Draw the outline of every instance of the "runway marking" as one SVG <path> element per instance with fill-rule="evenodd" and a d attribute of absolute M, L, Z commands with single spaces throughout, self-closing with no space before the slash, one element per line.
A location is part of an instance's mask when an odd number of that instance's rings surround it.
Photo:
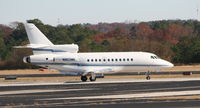
<path fill-rule="evenodd" d="M 34 90 L 25 90 L 11 91 L 4 91 L 0 92 L 0 96 L 3 95 L 8 95 L 21 94 L 25 94 L 36 93 L 40 93 L 53 92 L 57 92 L 70 91 L 74 91 L 87 90 L 92 90 L 90 89 L 71 89 L 57 90 L 47 90 L 38 89 Z"/>
<path fill-rule="evenodd" d="M 40 99 L 37 100 L 66 100 L 81 99 L 118 99 L 122 98 L 120 99 L 126 98 L 124 99 L 129 98 L 140 98 L 155 97 L 159 97 L 170 96 L 174 96 L 189 95 L 198 95 L 200 94 L 200 90 L 191 90 L 189 91 L 180 91 L 164 92 L 159 92 L 145 93 L 129 94 L 113 95 L 97 96 L 91 96 L 81 97 L 77 97 L 61 98 L 54 98 Z"/>
<path fill-rule="evenodd" d="M 81 81 L 68 82 L 62 83 L 64 82 L 56 83 L 16 83 L 12 82 L 12 84 L 4 83 L 5 84 L 0 84 L 0 87 L 15 86 L 33 86 L 48 85 L 66 85 L 81 84 L 97 84 L 112 83 L 121 83 L 136 82 L 170 82 L 185 81 L 189 81 L 200 80 L 200 78 L 157 78 L 149 80 L 141 79 L 100 79 L 95 82 L 79 82 Z"/>
<path fill-rule="evenodd" d="M 119 93 L 122 92 L 142 92 L 151 91 L 162 90 L 166 90 L 164 91 L 169 90 L 173 90 L 186 89 L 193 89 L 200 88 L 200 86 L 195 86 L 191 87 L 179 87 L 173 88 L 175 87 L 167 88 L 162 88 L 150 89 L 136 90 L 129 90 L 117 91 L 115 91 Z"/>

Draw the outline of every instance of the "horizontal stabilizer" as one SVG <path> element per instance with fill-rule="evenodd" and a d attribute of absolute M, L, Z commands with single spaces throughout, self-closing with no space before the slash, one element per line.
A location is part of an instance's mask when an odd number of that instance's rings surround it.
<path fill-rule="evenodd" d="M 14 46 L 14 48 L 43 48 L 48 46 L 50 45 L 38 44 L 27 44 L 29 45 L 21 46 Z"/>

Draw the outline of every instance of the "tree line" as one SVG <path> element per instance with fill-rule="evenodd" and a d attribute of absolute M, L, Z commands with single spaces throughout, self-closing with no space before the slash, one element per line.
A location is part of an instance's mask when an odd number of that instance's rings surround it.
<path fill-rule="evenodd" d="M 196 20 L 168 20 L 147 22 L 135 23 L 110 23 L 88 24 L 60 25 L 52 26 L 44 23 L 38 19 L 34 19 L 26 21 L 30 23 L 34 23 L 54 44 L 69 44 L 73 43 L 78 44 L 80 49 L 79 52 L 97 52 L 106 51 L 104 52 L 113 51 L 142 51 L 151 52 L 156 54 L 161 57 L 174 63 L 184 63 L 182 64 L 199 63 L 200 61 L 200 22 Z M 13 46 L 24 45 L 29 43 L 25 29 L 23 24 L 19 22 L 15 22 L 8 26 L 0 24 L 0 69 L 6 69 L 29 68 L 38 68 L 34 66 L 29 64 L 25 64 L 21 61 L 24 56 L 32 54 L 31 49 L 14 49 Z"/>

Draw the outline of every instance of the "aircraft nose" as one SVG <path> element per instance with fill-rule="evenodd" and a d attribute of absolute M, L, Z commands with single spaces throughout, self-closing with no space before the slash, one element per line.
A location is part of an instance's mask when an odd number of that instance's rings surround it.
<path fill-rule="evenodd" d="M 167 61 L 164 61 L 164 63 L 167 67 L 172 68 L 170 67 L 174 67 L 174 64 L 171 63 Z"/>
<path fill-rule="evenodd" d="M 164 67 L 169 68 L 174 67 L 174 64 L 171 63 L 165 60 L 161 59 L 161 62 L 160 62 Z"/>
<path fill-rule="evenodd" d="M 175 64 L 171 64 L 173 63 L 168 62 L 168 65 L 170 68 L 175 66 L 173 65 Z"/>

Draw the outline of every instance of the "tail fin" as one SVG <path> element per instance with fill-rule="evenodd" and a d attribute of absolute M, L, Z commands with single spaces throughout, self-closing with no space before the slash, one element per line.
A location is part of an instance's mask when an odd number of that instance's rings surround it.
<path fill-rule="evenodd" d="M 30 23 L 26 23 L 25 25 L 24 23 L 26 31 L 28 36 L 28 38 L 30 42 L 30 44 L 23 46 L 14 46 L 14 48 L 32 48 L 33 53 L 34 55 L 41 54 L 46 54 L 61 53 L 66 52 L 77 53 L 78 51 L 78 45 L 72 44 L 56 45 L 54 45 L 51 41 L 50 42 L 47 38 L 35 25 Z"/>
<path fill-rule="evenodd" d="M 30 42 L 30 44 L 36 45 L 40 44 L 38 45 L 49 45 L 49 46 L 53 45 L 53 43 L 47 39 L 47 38 L 35 25 L 30 23 L 23 24 L 25 25 L 26 33 L 27 31 L 28 38 Z"/>

